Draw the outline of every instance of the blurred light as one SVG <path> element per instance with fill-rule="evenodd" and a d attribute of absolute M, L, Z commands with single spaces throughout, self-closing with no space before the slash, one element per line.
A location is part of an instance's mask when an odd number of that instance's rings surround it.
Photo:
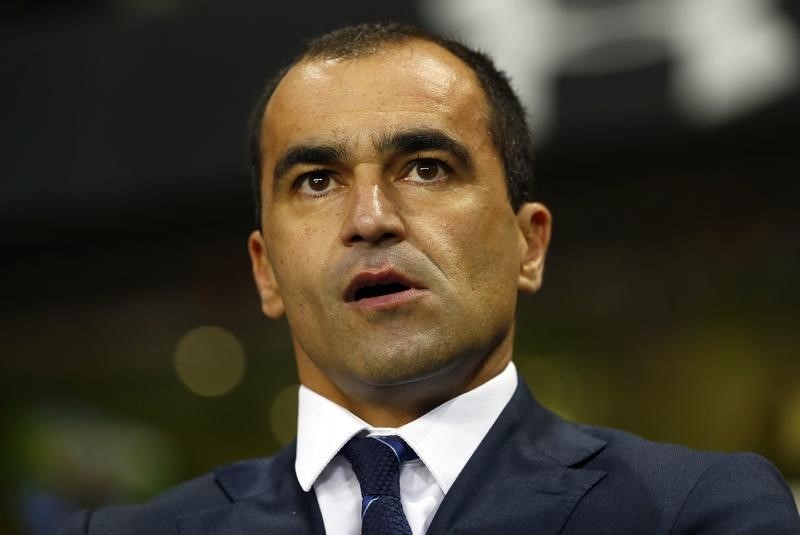
<path fill-rule="evenodd" d="M 672 23 L 676 35 L 675 44 L 681 59 L 673 89 L 677 103 L 688 119 L 701 124 L 716 124 L 752 112 L 791 91 L 797 84 L 800 77 L 800 55 L 795 28 L 780 13 L 775 2 L 760 0 L 678 0 Z"/>
<path fill-rule="evenodd" d="M 294 384 L 287 387 L 280 391 L 273 401 L 270 410 L 270 424 L 274 435 L 281 445 L 285 446 L 294 439 L 296 435 L 297 425 L 297 407 L 298 391 L 299 385 Z"/>
<path fill-rule="evenodd" d="M 4 422 L 0 436 L 6 439 L 0 468 L 6 479 L 19 484 L 17 496 L 18 506 L 12 511 L 26 534 L 56 533 L 66 517 L 76 506 L 93 507 L 112 502 L 136 502 L 150 497 L 178 480 L 183 470 L 183 460 L 170 438 L 154 427 L 97 411 L 91 407 L 76 405 L 68 399 L 55 398 L 18 406 L 12 418 Z M 4 522 L 0 518 L 0 529 L 3 533 Z"/>
<path fill-rule="evenodd" d="M 191 391 L 202 396 L 217 396 L 225 394 L 237 387 L 243 378 L 245 367 L 245 356 L 243 348 L 236 336 L 226 329 L 213 326 L 203 326 L 191 330 L 182 337 L 177 346 L 174 361 L 176 372 L 181 382 Z"/>
<path fill-rule="evenodd" d="M 30 421 L 28 431 L 25 436 L 26 444 L 25 455 L 30 468 L 29 475 L 36 483 L 47 489 L 56 490 L 86 491 L 90 488 L 99 494 L 119 492 L 127 496 L 145 496 L 163 487 L 175 478 L 177 461 L 174 457 L 172 445 L 162 434 L 152 427 L 131 422 L 105 418 L 95 414 L 56 414 Z"/>
<path fill-rule="evenodd" d="M 671 90 L 674 107 L 692 124 L 715 125 L 734 120 L 770 103 L 796 87 L 800 76 L 800 48 L 796 29 L 781 13 L 778 0 L 630 0 L 623 2 L 568 4 L 554 0 L 426 0 L 417 2 L 420 13 L 432 26 L 491 54 L 501 69 L 507 72 L 527 109 L 533 129 L 540 138 L 550 125 L 557 98 L 555 87 L 557 77 L 563 72 L 595 76 L 639 69 L 666 61 L 676 65 Z"/>
<path fill-rule="evenodd" d="M 781 415 L 779 435 L 780 447 L 784 457 L 784 461 L 790 466 L 796 469 L 800 468 L 800 392 L 796 388 L 794 398 L 789 400 L 785 406 Z"/>

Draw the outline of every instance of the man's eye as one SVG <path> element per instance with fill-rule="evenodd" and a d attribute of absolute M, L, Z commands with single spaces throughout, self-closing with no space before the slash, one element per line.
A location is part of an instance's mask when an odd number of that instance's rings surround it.
<path fill-rule="evenodd" d="M 299 177 L 295 184 L 295 188 L 302 193 L 306 195 L 315 197 L 325 195 L 337 187 L 335 180 L 328 173 L 315 172 L 317 173 L 308 173 Z"/>
<path fill-rule="evenodd" d="M 408 173 L 405 178 L 410 181 L 417 182 L 436 182 L 444 179 L 449 176 L 449 168 L 442 162 L 430 159 L 418 160 L 412 164 Z"/>

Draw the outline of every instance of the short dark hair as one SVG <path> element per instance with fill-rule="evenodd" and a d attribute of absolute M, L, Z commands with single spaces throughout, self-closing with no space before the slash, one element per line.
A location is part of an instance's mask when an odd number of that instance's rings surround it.
<path fill-rule="evenodd" d="M 371 55 L 391 45 L 415 39 L 431 42 L 442 47 L 463 61 L 475 74 L 485 95 L 490 110 L 489 129 L 491 137 L 503 160 L 510 203 L 516 213 L 524 202 L 532 200 L 534 175 L 533 170 L 534 157 L 531 134 L 527 123 L 525 109 L 510 84 L 508 77 L 494 65 L 492 60 L 487 54 L 470 48 L 455 40 L 438 36 L 410 25 L 390 22 L 357 24 L 340 28 L 311 40 L 303 52 L 275 74 L 265 85 L 254 107 L 249 124 L 249 143 L 252 183 L 256 212 L 256 222 L 259 229 L 261 224 L 261 138 L 262 122 L 266 107 L 277 86 L 291 68 L 304 60 L 325 59 L 350 59 Z"/>

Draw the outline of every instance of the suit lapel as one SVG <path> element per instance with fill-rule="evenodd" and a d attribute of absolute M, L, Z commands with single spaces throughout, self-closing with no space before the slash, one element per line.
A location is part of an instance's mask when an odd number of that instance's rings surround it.
<path fill-rule="evenodd" d="M 533 398 L 521 379 L 515 394 L 445 497 L 428 530 L 428 535 L 483 533 L 533 533 L 545 535 L 558 533 L 575 507 L 586 492 L 605 476 L 605 472 L 577 467 L 581 463 L 604 447 L 604 442 L 586 434 L 543 408 Z"/>
<path fill-rule="evenodd" d="M 215 471 L 217 482 L 230 499 L 231 503 L 176 518 L 179 533 L 183 535 L 249 535 L 257 533 L 266 535 L 291 534 L 324 534 L 323 522 L 314 492 L 304 492 L 297 481 L 293 468 L 296 448 L 293 442 L 275 458 L 237 463 Z"/>

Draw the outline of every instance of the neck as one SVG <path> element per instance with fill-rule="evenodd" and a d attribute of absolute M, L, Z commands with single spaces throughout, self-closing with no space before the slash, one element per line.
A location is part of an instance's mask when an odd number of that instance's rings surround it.
<path fill-rule="evenodd" d="M 455 360 L 448 367 L 420 380 L 400 385 L 377 386 L 340 378 L 336 380 L 321 370 L 295 341 L 295 350 L 299 377 L 303 385 L 348 410 L 372 426 L 397 428 L 420 417 L 439 405 L 488 381 L 503 371 L 512 358 L 513 330 L 487 355 L 483 353 L 483 358 L 466 356 Z"/>

